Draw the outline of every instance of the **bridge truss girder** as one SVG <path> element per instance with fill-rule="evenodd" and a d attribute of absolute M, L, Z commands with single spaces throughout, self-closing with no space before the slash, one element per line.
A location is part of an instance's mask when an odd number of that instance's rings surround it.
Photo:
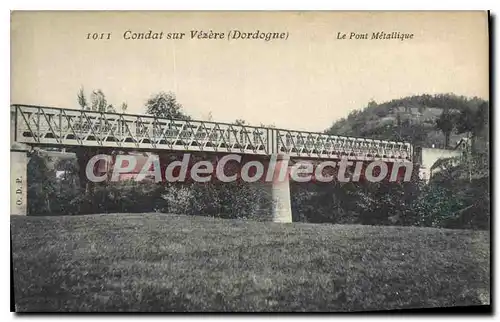
<path fill-rule="evenodd" d="M 366 139 L 300 131 L 192 120 L 179 120 L 159 118 L 147 115 L 137 115 L 99 112 L 93 111 L 22 105 L 12 105 L 11 113 L 15 141 L 24 144 L 68 147 L 75 146 L 102 147 L 121 149 L 171 150 L 170 151 L 233 153 L 267 156 L 276 153 L 283 153 L 294 157 L 324 159 L 338 159 L 344 157 L 355 160 L 410 161 L 412 157 L 412 146 L 408 143 Z"/>

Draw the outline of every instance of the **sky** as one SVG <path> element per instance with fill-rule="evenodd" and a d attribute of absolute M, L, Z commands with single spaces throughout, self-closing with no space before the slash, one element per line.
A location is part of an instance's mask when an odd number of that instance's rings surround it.
<path fill-rule="evenodd" d="M 82 86 L 88 95 L 93 89 L 101 89 L 106 95 L 108 102 L 116 106 L 126 101 L 129 113 L 144 114 L 146 101 L 153 93 L 173 91 L 184 108 L 184 112 L 195 119 L 206 119 L 211 115 L 214 121 L 229 122 L 242 118 L 252 125 L 272 124 L 280 128 L 314 131 L 323 131 L 335 121 L 348 115 L 350 111 L 362 108 L 372 99 L 379 103 L 409 95 L 447 93 L 488 98 L 488 28 L 486 12 L 14 12 L 11 16 L 11 103 L 77 108 L 77 92 Z M 123 36 L 128 29 L 132 32 L 164 32 L 185 32 L 184 40 L 126 40 Z M 337 39 L 339 33 L 369 34 L 383 32 L 414 33 L 413 39 L 402 40 L 350 39 Z M 227 33 L 234 30 L 287 33 L 289 38 L 266 41 L 259 39 L 227 39 Z M 224 32 L 226 39 L 191 39 L 190 32 L 196 30 Z M 87 39 L 87 33 L 111 33 L 110 39 L 98 40 Z"/>

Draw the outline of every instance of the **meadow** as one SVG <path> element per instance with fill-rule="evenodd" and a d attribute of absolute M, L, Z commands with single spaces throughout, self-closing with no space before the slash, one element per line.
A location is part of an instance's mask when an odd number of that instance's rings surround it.
<path fill-rule="evenodd" d="M 490 304 L 490 237 L 488 231 L 457 230 L 431 228 L 293 223 L 284 224 L 193 216 L 148 213 L 144 214 L 115 214 L 68 216 L 11 216 L 12 253 L 16 312 L 91 311 L 192 312 L 247 311 L 255 312 L 270 311 L 366 311 Z"/>

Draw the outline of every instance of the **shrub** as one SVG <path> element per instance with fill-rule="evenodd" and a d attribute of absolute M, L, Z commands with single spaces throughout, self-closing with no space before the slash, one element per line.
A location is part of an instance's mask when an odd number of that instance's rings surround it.
<path fill-rule="evenodd" d="M 57 211 L 57 207 L 53 202 L 58 200 L 55 178 L 55 171 L 48 166 L 50 158 L 43 155 L 37 150 L 35 150 L 29 154 L 29 161 L 27 167 L 28 176 L 27 181 L 27 193 L 28 203 L 27 208 L 28 215 L 50 215 Z"/>
<path fill-rule="evenodd" d="M 293 221 L 320 223 L 386 225 L 408 225 L 451 228 L 488 229 L 490 221 L 489 175 L 487 170 L 467 176 L 462 166 L 441 173 L 429 184 L 424 184 L 420 181 L 401 183 L 331 183 L 327 184 L 290 182 Z M 128 181 L 94 184 L 91 189 L 83 189 L 80 184 L 78 166 L 75 160 L 63 160 L 54 167 L 51 159 L 38 151 L 33 151 L 28 164 L 28 215 L 71 215 L 96 213 L 159 212 L 256 220 L 268 220 L 265 209 L 270 198 L 260 185 L 239 181 L 228 183 L 209 182 L 205 183 L 161 183 Z M 56 169 L 67 171 L 62 177 L 56 178 Z"/>

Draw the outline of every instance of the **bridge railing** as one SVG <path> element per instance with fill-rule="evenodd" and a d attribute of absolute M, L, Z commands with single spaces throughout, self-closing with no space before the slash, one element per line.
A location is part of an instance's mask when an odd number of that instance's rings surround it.
<path fill-rule="evenodd" d="M 35 144 L 82 145 L 110 147 L 146 148 L 197 151 L 236 152 L 267 155 L 271 153 L 269 138 L 269 129 L 250 126 L 201 121 L 162 119 L 151 116 L 122 114 L 83 110 L 77 110 L 21 105 L 14 105 L 11 111 L 15 120 L 16 127 L 15 131 L 16 141 Z"/>
<path fill-rule="evenodd" d="M 330 135 L 323 133 L 316 133 L 303 131 L 281 130 L 277 130 L 277 150 L 297 157 L 309 157 L 335 159 L 343 157 L 368 160 L 374 159 L 389 160 L 411 160 L 412 154 L 412 149 L 411 144 L 403 142 L 388 141 L 360 138 Z"/>
<path fill-rule="evenodd" d="M 289 154 L 293 157 L 305 157 L 325 159 L 335 159 L 343 157 L 361 160 L 369 160 L 378 159 L 390 161 L 401 160 L 411 160 L 413 147 L 408 143 L 330 135 L 323 133 L 277 129 L 214 122 L 157 118 L 152 116 L 124 114 L 23 105 L 13 105 L 10 110 L 13 118 L 15 140 L 22 143 L 45 145 L 84 146 L 92 146 L 117 148 L 151 149 L 220 152 L 267 155 L 280 152 Z"/>

